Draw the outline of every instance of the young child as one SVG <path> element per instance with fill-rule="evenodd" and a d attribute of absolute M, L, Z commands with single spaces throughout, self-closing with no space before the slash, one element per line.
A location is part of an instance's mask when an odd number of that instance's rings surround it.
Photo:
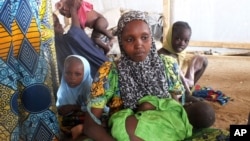
<path fill-rule="evenodd" d="M 184 107 L 187 113 L 189 121 L 192 125 L 194 129 L 208 128 L 209 127 L 213 125 L 215 121 L 215 112 L 211 105 L 203 101 L 198 101 L 196 102 L 195 102 L 184 105 Z"/>
<path fill-rule="evenodd" d="M 178 63 L 181 68 L 182 72 L 183 72 L 184 82 L 188 88 L 192 88 L 196 83 L 202 75 L 206 68 L 208 63 L 207 58 L 203 56 L 197 55 L 187 56 L 185 50 L 187 47 L 189 43 L 189 41 L 191 37 L 192 32 L 191 28 L 187 22 L 180 21 L 176 21 L 170 28 L 168 32 L 166 41 L 164 42 L 163 47 L 157 52 L 160 54 L 164 54 L 169 55 L 177 59 Z"/>
<path fill-rule="evenodd" d="M 60 126 L 61 130 L 67 135 L 72 135 L 73 139 L 77 137 L 80 133 L 74 133 L 75 129 L 79 128 L 78 125 L 79 124 L 83 123 L 86 110 L 86 105 L 87 99 L 90 93 L 91 83 L 92 85 L 92 79 L 90 71 L 90 66 L 87 60 L 84 58 L 78 55 L 71 55 L 66 58 L 64 65 L 64 70 L 59 89 L 57 93 L 57 100 L 56 105 L 58 109 Z"/>
<path fill-rule="evenodd" d="M 108 21 L 107 20 L 104 16 L 93 9 L 93 5 L 87 2 L 82 0 L 77 0 L 82 3 L 79 6 L 78 12 L 78 16 L 82 30 L 83 29 L 86 27 L 93 29 L 91 37 L 96 44 L 100 47 L 103 48 L 105 54 L 107 54 L 109 52 L 110 48 L 113 44 L 114 37 L 113 36 L 111 32 L 107 30 L 108 25 Z M 56 7 L 62 15 L 63 15 L 68 18 L 72 17 L 71 16 L 70 11 L 70 5 L 72 5 L 72 0 L 60 0 L 57 4 L 56 2 Z M 104 43 L 100 38 L 102 34 L 106 36 L 109 40 L 109 42 L 108 43 Z"/>

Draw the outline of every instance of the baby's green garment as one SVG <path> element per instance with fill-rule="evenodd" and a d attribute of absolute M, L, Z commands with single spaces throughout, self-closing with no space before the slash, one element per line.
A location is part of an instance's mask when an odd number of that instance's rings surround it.
<path fill-rule="evenodd" d="M 136 127 L 135 135 L 146 141 L 179 141 L 191 136 L 192 134 L 192 125 L 189 123 L 187 115 L 182 105 L 173 99 L 168 98 L 166 99 L 160 99 L 154 96 L 146 96 L 139 101 L 139 103 L 145 102 L 149 102 L 156 107 L 156 110 L 152 110 L 142 111 L 135 113 L 130 109 L 125 109 L 118 112 L 112 115 L 109 121 L 109 126 L 111 126 L 111 131 L 112 135 L 116 140 L 121 141 L 129 141 L 129 137 L 126 131 L 125 124 L 126 118 L 131 115 L 135 115 L 138 120 L 137 129 Z"/>

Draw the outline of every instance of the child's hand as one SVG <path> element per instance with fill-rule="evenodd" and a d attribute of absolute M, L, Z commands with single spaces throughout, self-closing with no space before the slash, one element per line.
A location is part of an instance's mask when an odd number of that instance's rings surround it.
<path fill-rule="evenodd" d="M 82 3 L 82 0 L 68 0 L 67 3 L 69 6 L 71 10 L 76 11 L 79 9 Z"/>

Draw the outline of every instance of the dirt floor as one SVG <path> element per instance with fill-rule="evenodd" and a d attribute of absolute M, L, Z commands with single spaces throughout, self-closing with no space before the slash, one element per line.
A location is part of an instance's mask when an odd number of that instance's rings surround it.
<path fill-rule="evenodd" d="M 213 127 L 225 129 L 229 130 L 230 124 L 246 124 L 248 120 L 248 115 L 250 111 L 250 56 L 225 56 L 211 55 L 207 55 L 208 61 L 209 59 L 209 64 L 207 69 L 197 84 L 207 87 L 211 87 L 215 90 L 219 90 L 223 92 L 226 96 L 230 97 L 229 102 L 222 106 L 219 102 L 209 102 L 214 108 L 216 112 L 216 121 Z"/>

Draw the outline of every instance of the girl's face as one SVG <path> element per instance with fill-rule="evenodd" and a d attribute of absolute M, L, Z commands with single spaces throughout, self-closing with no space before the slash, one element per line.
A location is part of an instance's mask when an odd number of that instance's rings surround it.
<path fill-rule="evenodd" d="M 172 32 L 172 46 L 174 51 L 178 53 L 182 52 L 187 46 L 188 46 L 191 35 L 191 33 L 190 29 L 185 28 L 181 28 L 177 30 Z"/>
<path fill-rule="evenodd" d="M 84 68 L 82 62 L 79 60 L 73 59 L 75 60 L 69 61 L 65 64 L 64 72 L 65 70 L 64 75 L 65 81 L 67 82 L 68 86 L 73 88 L 79 85 L 82 81 L 84 76 L 83 71 L 84 73 Z"/>
<path fill-rule="evenodd" d="M 121 41 L 123 49 L 127 55 L 130 59 L 136 62 L 144 61 L 150 51 L 151 45 L 152 45 L 152 41 L 149 27 L 148 26 L 144 21 L 136 20 L 134 20 L 127 24 L 123 29 L 121 37 Z"/>

